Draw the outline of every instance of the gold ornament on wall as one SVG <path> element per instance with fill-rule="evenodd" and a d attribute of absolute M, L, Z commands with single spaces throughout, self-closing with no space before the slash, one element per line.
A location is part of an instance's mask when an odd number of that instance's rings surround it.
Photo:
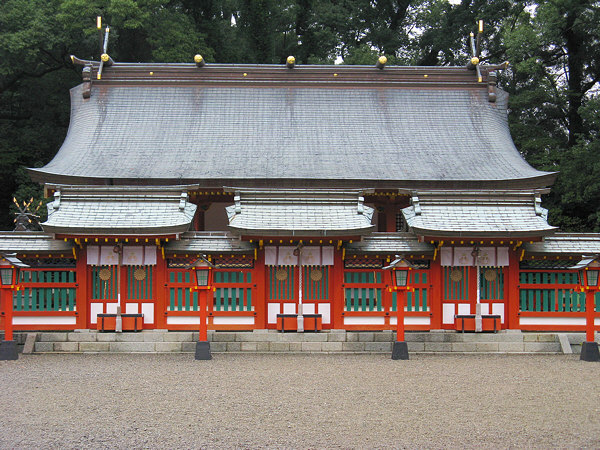
<path fill-rule="evenodd" d="M 284 281 L 288 279 L 288 274 L 287 270 L 283 269 L 278 269 L 276 272 L 276 279 L 280 281 Z"/>
<path fill-rule="evenodd" d="M 134 276 L 135 280 L 140 281 L 142 281 L 146 279 L 146 272 L 144 269 L 140 268 L 136 268 L 134 272 Z"/>
<path fill-rule="evenodd" d="M 102 281 L 106 281 L 110 280 L 111 276 L 111 270 L 107 268 L 103 268 L 98 272 L 98 276 Z"/>
<path fill-rule="evenodd" d="M 311 269 L 310 277 L 312 281 L 317 282 L 321 281 L 323 278 L 323 271 L 320 269 L 313 269 L 312 271 Z"/>
<path fill-rule="evenodd" d="M 490 282 L 495 281 L 497 278 L 497 274 L 496 270 L 492 269 L 487 269 L 484 274 L 485 279 Z"/>
<path fill-rule="evenodd" d="M 458 269 L 453 269 L 451 272 L 451 273 L 450 277 L 453 282 L 458 282 L 462 281 L 463 277 L 463 273 L 462 270 Z"/>

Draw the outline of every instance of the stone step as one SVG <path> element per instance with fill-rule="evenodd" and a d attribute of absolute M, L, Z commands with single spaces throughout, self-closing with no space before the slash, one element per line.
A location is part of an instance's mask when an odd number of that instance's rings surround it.
<path fill-rule="evenodd" d="M 339 330 L 329 330 L 319 333 L 280 333 L 273 330 L 256 330 L 252 332 L 231 332 L 209 331 L 212 352 L 312 352 L 320 353 L 345 352 L 390 353 L 396 335 L 390 331 L 374 332 L 358 332 Z M 36 352 L 194 352 L 198 336 L 198 332 L 171 332 L 164 330 L 147 330 L 136 333 L 104 333 L 93 330 L 78 330 L 73 332 L 40 332 L 34 347 Z M 563 351 L 556 333 L 523 333 L 511 330 L 494 333 L 461 333 L 441 331 L 423 332 L 407 332 L 405 336 L 410 352 L 449 353 L 453 352 L 518 353 L 559 353 Z M 566 333 L 574 352 L 580 351 L 583 333 Z"/>

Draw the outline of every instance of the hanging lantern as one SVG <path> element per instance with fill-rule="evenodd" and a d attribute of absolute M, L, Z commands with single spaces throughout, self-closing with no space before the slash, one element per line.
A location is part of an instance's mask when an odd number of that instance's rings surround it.
<path fill-rule="evenodd" d="M 404 269 L 394 269 L 394 278 L 396 287 L 406 287 L 408 283 L 408 268 Z"/>
<path fill-rule="evenodd" d="M 210 289 L 212 284 L 212 271 L 213 265 L 205 256 L 201 256 L 192 264 L 187 268 L 193 268 L 195 272 L 196 276 L 196 289 Z"/>
<path fill-rule="evenodd" d="M 16 256 L 15 254 L 3 254 L 0 258 L 0 285 L 4 287 L 17 285 L 19 279 L 20 267 L 28 267 L 27 265 L 22 263 Z"/>
<path fill-rule="evenodd" d="M 600 263 L 593 257 L 585 257 L 576 265 L 572 268 L 578 270 L 579 279 L 579 283 L 582 290 L 588 290 L 591 288 L 597 288 L 599 279 L 600 271 Z"/>

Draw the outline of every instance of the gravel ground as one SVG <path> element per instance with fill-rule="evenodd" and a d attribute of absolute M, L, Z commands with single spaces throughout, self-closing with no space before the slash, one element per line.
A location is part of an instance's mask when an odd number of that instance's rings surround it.
<path fill-rule="evenodd" d="M 195 361 L 187 354 L 166 355 L 103 355 L 27 355 L 14 362 L 0 361 L 0 448 L 214 448 L 293 447 L 297 448 L 446 447 L 494 448 L 501 447 L 600 447 L 600 363 L 579 362 L 577 355 L 414 355 L 410 361 L 392 361 L 388 355 L 301 355 L 217 354 L 212 361 Z"/>

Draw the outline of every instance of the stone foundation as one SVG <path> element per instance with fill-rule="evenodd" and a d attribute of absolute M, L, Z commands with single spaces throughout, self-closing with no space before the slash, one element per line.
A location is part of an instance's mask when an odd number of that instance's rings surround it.
<path fill-rule="evenodd" d="M 231 352 L 276 352 L 327 353 L 391 353 L 396 334 L 390 331 L 374 332 L 351 332 L 343 330 L 331 330 L 318 333 L 281 333 L 271 330 L 256 330 L 252 332 L 225 332 L 209 331 L 208 336 L 212 353 Z M 34 352 L 68 352 L 79 353 L 98 352 L 139 353 L 194 353 L 198 338 L 198 332 L 171 332 L 164 330 L 152 330 L 135 333 L 103 333 L 92 330 L 80 330 L 73 332 L 39 332 Z M 451 331 L 407 332 L 405 338 L 410 353 L 566 353 L 560 342 L 557 333 L 523 333 L 519 331 L 508 330 L 497 333 L 459 333 Z M 566 333 L 574 353 L 580 351 L 584 333 Z"/>

